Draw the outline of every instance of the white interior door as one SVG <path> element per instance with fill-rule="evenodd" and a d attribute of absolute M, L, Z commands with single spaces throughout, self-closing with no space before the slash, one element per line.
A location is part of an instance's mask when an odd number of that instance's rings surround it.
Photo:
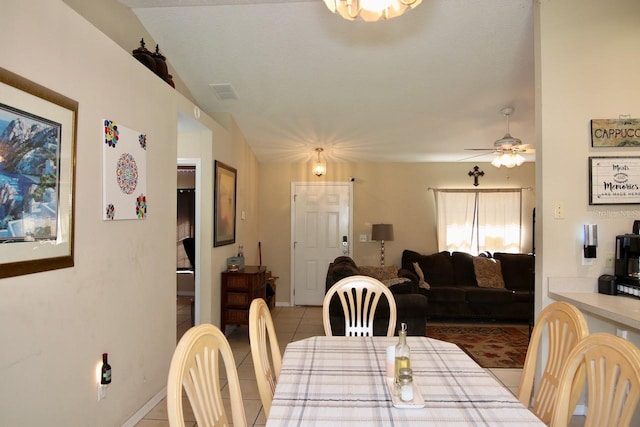
<path fill-rule="evenodd" d="M 294 305 L 322 305 L 325 292 L 326 275 L 328 266 L 337 256 L 344 255 L 351 256 L 352 218 L 352 182 L 343 183 L 292 183 L 292 276 L 292 300 Z"/>

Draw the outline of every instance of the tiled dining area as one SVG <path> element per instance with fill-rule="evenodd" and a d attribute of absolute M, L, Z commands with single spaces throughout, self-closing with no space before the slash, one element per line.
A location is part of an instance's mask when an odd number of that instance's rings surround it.
<path fill-rule="evenodd" d="M 264 426 L 266 421 L 259 394 L 252 362 L 249 340 L 248 327 L 237 327 L 227 335 L 238 369 L 247 422 L 251 426 Z M 289 342 L 297 341 L 313 336 L 324 335 L 321 307 L 276 307 L 271 313 L 282 353 Z M 167 418 L 166 402 L 164 399 L 135 426 L 140 427 L 165 427 L 169 425 Z M 489 372 L 493 375 L 514 393 L 518 387 L 521 373 L 521 369 L 490 369 Z M 183 318 L 189 314 L 188 305 L 179 303 L 178 314 L 178 332 L 180 336 L 189 325 Z M 187 426 L 195 426 L 195 418 L 184 415 L 192 423 Z M 180 316 L 183 312 L 182 323 Z"/>

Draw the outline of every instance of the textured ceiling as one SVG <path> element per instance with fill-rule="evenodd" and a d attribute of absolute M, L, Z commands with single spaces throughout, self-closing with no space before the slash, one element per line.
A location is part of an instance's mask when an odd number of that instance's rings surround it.
<path fill-rule="evenodd" d="M 424 0 L 420 6 L 395 19 L 373 23 L 347 21 L 329 12 L 322 0 L 279 1 L 275 0 L 119 0 L 133 10 L 187 86 L 204 112 L 231 112 L 260 162 L 308 160 L 315 156 L 314 147 L 323 147 L 328 161 L 405 162 L 445 161 L 492 161 L 492 152 L 465 151 L 465 148 L 492 148 L 494 141 L 505 135 L 505 121 L 499 110 L 512 105 L 516 110 L 510 121 L 510 133 L 530 146 L 534 145 L 534 91 L 533 0 Z M 211 85 L 230 84 L 238 99 L 220 100 Z M 534 155 L 525 155 L 530 162 Z"/>

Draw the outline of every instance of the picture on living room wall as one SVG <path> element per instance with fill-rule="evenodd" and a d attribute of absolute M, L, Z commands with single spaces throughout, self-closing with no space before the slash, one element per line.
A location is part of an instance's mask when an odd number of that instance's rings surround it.
<path fill-rule="evenodd" d="M 0 69 L 0 278 L 15 276 L 74 266 L 73 250 L 74 236 L 75 151 L 78 102 L 4 69 Z"/>
<path fill-rule="evenodd" d="M 595 205 L 618 204 L 640 204 L 640 157 L 589 157 L 589 184 L 590 188 L 589 197 L 589 205 Z"/>
<path fill-rule="evenodd" d="M 237 174 L 237 170 L 219 161 L 215 161 L 214 209 L 214 247 L 227 245 L 235 243 L 236 194 Z"/>
<path fill-rule="evenodd" d="M 595 119 L 591 120 L 591 135 L 592 147 L 640 147 L 640 119 L 624 118 L 620 119 Z"/>
<path fill-rule="evenodd" d="M 102 123 L 103 134 L 101 140 L 103 148 L 103 220 L 109 221 L 116 220 L 141 220 L 147 217 L 146 159 L 147 137 L 144 133 L 130 129 L 112 120 L 104 119 Z"/>

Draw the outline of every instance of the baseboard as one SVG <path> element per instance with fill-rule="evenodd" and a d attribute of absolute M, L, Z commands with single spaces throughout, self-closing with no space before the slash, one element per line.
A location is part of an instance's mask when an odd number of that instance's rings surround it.
<path fill-rule="evenodd" d="M 124 427 L 133 427 L 140 421 L 161 401 L 166 397 L 167 391 L 166 387 L 161 390 L 131 417 L 121 426 Z"/>

